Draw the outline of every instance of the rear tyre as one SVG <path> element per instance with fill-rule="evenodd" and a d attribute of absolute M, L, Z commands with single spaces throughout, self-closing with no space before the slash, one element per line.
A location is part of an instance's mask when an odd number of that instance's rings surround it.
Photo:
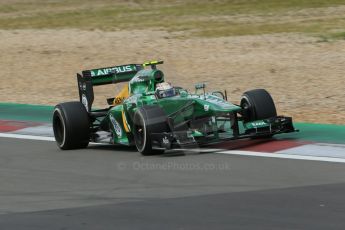
<path fill-rule="evenodd" d="M 258 120 L 265 119 L 277 116 L 276 108 L 272 98 L 271 96 L 266 90 L 262 89 L 254 89 L 256 90 L 251 90 L 246 92 L 242 95 L 241 102 L 241 107 L 246 110 L 245 111 L 243 115 L 245 123 L 246 122 Z"/>
<path fill-rule="evenodd" d="M 79 102 L 67 102 L 56 105 L 53 114 L 53 128 L 55 139 L 59 148 L 65 150 L 82 148 L 86 148 L 88 145 L 90 137 L 90 123 L 89 116 L 83 104 Z"/>
<path fill-rule="evenodd" d="M 168 132 L 169 128 L 167 122 L 167 118 L 165 112 L 158 106 L 143 106 L 136 111 L 134 115 L 133 121 L 134 125 L 133 130 L 134 141 L 138 151 L 145 156 L 163 154 L 165 150 L 160 150 L 152 149 L 151 137 L 151 133 L 157 133 Z"/>

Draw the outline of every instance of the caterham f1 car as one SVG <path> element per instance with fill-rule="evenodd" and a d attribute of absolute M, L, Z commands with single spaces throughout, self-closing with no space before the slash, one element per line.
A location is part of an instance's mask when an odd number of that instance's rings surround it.
<path fill-rule="evenodd" d="M 142 64 L 130 64 L 82 71 L 77 77 L 79 93 L 79 101 L 67 102 L 56 105 L 53 114 L 53 127 L 55 139 L 59 147 L 64 150 L 80 148 L 86 148 L 90 142 L 135 146 L 141 154 L 146 155 L 160 154 L 169 149 L 208 145 L 225 141 L 246 138 L 269 138 L 276 134 L 292 132 L 296 131 L 293 126 L 292 117 L 277 116 L 276 107 L 270 94 L 265 89 L 256 89 L 245 92 L 238 105 L 227 101 L 227 91 L 206 92 L 206 87 L 204 83 L 196 84 L 194 94 L 181 87 L 175 87 L 165 81 L 164 73 L 156 67 L 164 61 L 153 61 Z M 126 82 L 125 87 L 116 97 L 107 99 L 108 108 L 100 109 L 91 108 L 94 100 L 93 86 Z"/>

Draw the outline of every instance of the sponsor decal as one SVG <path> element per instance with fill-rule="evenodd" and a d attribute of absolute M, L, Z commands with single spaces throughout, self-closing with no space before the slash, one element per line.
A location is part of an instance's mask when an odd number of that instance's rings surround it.
<path fill-rule="evenodd" d="M 109 117 L 112 124 L 114 128 L 114 130 L 117 136 L 120 137 L 122 136 L 122 130 L 120 125 L 113 116 L 114 115 L 110 114 Z"/>
<path fill-rule="evenodd" d="M 206 100 L 219 106 L 227 108 L 227 107 L 231 107 L 228 103 L 221 98 L 218 97 L 213 95 L 209 95 Z"/>
<path fill-rule="evenodd" d="M 253 127 L 263 126 L 267 124 L 266 123 L 262 121 L 258 122 L 253 122 L 251 123 Z"/>
<path fill-rule="evenodd" d="M 82 101 L 81 99 L 83 105 L 85 106 L 87 112 L 89 112 L 88 109 L 88 102 L 87 98 L 85 94 L 82 94 L 82 98 L 81 96 Z"/>
<path fill-rule="evenodd" d="M 209 111 L 209 107 L 211 106 L 208 105 L 204 105 L 204 111 Z"/>
<path fill-rule="evenodd" d="M 79 86 L 80 90 L 84 90 L 85 92 L 86 88 L 86 83 L 79 82 Z"/>
<path fill-rule="evenodd" d="M 144 82 L 148 80 L 148 76 L 137 76 L 133 78 L 130 82 L 131 83 L 137 83 Z"/>
<path fill-rule="evenodd" d="M 162 140 L 162 143 L 165 144 L 169 144 L 170 143 L 169 139 L 165 136 Z"/>
<path fill-rule="evenodd" d="M 162 147 L 169 149 L 171 148 L 171 143 L 169 139 L 168 139 L 165 135 L 163 139 L 162 137 Z"/>
<path fill-rule="evenodd" d="M 134 66 L 130 65 L 126 65 L 124 66 L 120 66 L 108 68 L 97 69 L 95 70 L 91 70 L 91 77 L 94 77 L 106 75 L 113 73 L 118 74 L 118 73 L 122 73 L 131 72 L 136 70 Z"/>

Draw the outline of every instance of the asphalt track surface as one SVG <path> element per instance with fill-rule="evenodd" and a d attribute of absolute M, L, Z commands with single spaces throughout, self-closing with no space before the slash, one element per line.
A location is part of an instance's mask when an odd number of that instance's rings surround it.
<path fill-rule="evenodd" d="M 345 164 L 313 161 L 252 157 L 214 153 L 200 154 L 177 152 L 162 156 L 142 157 L 133 149 L 105 146 L 93 146 L 84 150 L 60 151 L 54 142 L 0 138 L 0 229 L 112 229 L 344 229 L 345 219 Z"/>

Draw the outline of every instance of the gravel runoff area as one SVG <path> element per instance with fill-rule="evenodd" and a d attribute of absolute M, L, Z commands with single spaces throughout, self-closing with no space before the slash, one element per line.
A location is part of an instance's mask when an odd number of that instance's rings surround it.
<path fill-rule="evenodd" d="M 166 74 L 166 79 L 174 84 L 193 90 L 194 83 L 206 82 L 210 90 L 227 89 L 231 101 L 238 102 L 242 93 L 247 90 L 255 88 L 266 88 L 273 96 L 280 114 L 293 116 L 296 121 L 305 122 L 344 124 L 345 118 L 345 99 L 344 94 L 345 76 L 345 40 L 323 42 L 316 38 L 295 34 L 289 34 L 211 38 L 181 38 L 178 33 L 145 30 L 108 32 L 98 31 L 85 31 L 72 29 L 54 30 L 0 30 L 1 43 L 0 48 L 0 102 L 8 102 L 55 105 L 60 102 L 78 99 L 75 73 L 85 69 L 131 63 L 139 63 L 152 59 L 162 59 L 166 62 L 162 67 Z M 95 91 L 96 98 L 95 105 L 99 107 L 105 106 L 106 98 L 114 95 L 120 86 L 98 86 Z"/>

